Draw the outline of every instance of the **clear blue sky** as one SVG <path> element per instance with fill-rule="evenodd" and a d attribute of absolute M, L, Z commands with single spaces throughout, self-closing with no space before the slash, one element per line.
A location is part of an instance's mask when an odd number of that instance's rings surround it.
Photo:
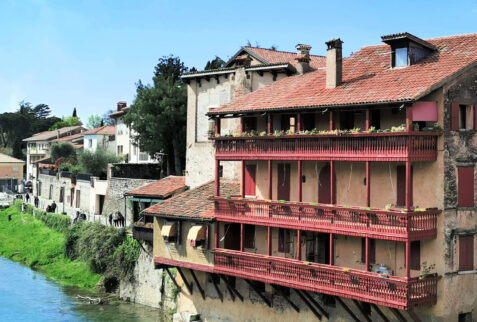
<path fill-rule="evenodd" d="M 407 31 L 424 38 L 477 32 L 477 1 L 306 1 L 176 1 L 118 0 L 104 1 L 96 0 L 86 1 L 0 0 L 0 112 L 13 111 L 21 100 L 49 104 L 55 115 L 70 115 L 75 106 L 84 121 L 92 113 L 102 114 L 121 100 L 133 101 L 135 94 L 135 84 L 139 79 L 148 84 L 158 58 L 164 55 L 174 54 L 182 59 L 187 66 L 202 69 L 207 61 L 217 55 L 225 60 L 249 41 L 263 47 L 278 46 L 278 50 L 293 51 L 296 43 L 312 44 L 312 53 L 325 55 L 324 42 L 338 36 L 344 41 L 344 52 L 346 56 L 364 46 L 380 43 L 380 35 Z"/>

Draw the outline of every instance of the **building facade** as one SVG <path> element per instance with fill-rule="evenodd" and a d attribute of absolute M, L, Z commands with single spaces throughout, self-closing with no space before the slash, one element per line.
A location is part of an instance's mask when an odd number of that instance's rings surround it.
<path fill-rule="evenodd" d="M 116 146 L 115 137 L 116 133 L 115 126 L 102 126 L 97 128 L 89 130 L 84 133 L 84 150 L 89 151 L 93 153 L 98 149 L 109 152 L 115 154 L 116 152 Z"/>

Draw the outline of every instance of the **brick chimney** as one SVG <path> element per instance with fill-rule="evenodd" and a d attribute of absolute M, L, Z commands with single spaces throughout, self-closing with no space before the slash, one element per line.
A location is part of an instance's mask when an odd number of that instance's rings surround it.
<path fill-rule="evenodd" d="M 326 88 L 334 88 L 338 86 L 342 83 L 342 41 L 338 38 L 326 42 L 327 47 L 326 68 Z"/>
<path fill-rule="evenodd" d="M 297 73 L 301 75 L 311 70 L 310 63 L 311 59 L 310 58 L 310 51 L 312 47 L 308 45 L 302 44 L 298 44 L 296 45 L 297 53 L 297 57 L 294 59 L 297 60 L 297 66 L 296 64 Z"/>
<path fill-rule="evenodd" d="M 127 106 L 127 102 L 125 101 L 119 101 L 117 104 L 117 109 L 118 113 L 120 111 Z"/>

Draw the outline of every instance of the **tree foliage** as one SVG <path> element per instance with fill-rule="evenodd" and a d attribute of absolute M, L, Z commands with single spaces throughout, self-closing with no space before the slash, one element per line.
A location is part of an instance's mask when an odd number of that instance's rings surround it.
<path fill-rule="evenodd" d="M 115 154 L 98 148 L 95 152 L 88 151 L 84 151 L 80 154 L 79 161 L 80 166 L 82 171 L 86 172 L 98 177 L 102 177 L 106 176 L 109 163 L 116 163 L 120 161 L 120 158 Z"/>
<path fill-rule="evenodd" d="M 82 125 L 82 122 L 81 122 L 79 117 L 75 117 L 74 116 L 70 117 L 64 117 L 59 121 L 53 124 L 49 129 L 50 131 L 58 129 L 65 127 L 76 126 Z"/>
<path fill-rule="evenodd" d="M 214 57 L 216 58 L 212 60 L 207 62 L 206 67 L 205 65 L 205 70 L 208 70 L 221 68 L 225 66 L 226 62 L 219 57 L 217 56 Z"/>
<path fill-rule="evenodd" d="M 76 163 L 76 149 L 71 143 L 67 142 L 63 142 L 61 143 L 54 143 L 51 145 L 50 152 L 51 161 L 54 162 L 60 158 L 63 157 L 65 160 L 65 162 L 72 163 Z"/>
<path fill-rule="evenodd" d="M 180 175 L 184 165 L 185 157 L 186 115 L 187 97 L 186 86 L 179 77 L 188 70 L 178 57 L 168 56 L 160 58 L 155 68 L 152 85 L 143 85 L 141 81 L 138 82 L 136 99 L 129 111 L 123 118 L 124 122 L 134 130 L 137 134 L 132 137 L 141 150 L 147 152 L 152 156 L 161 152 L 167 154 L 167 172 Z"/>
<path fill-rule="evenodd" d="M 102 120 L 102 118 L 97 114 L 93 114 L 88 117 L 88 120 L 86 124 L 86 128 L 89 129 L 93 129 L 101 126 Z"/>

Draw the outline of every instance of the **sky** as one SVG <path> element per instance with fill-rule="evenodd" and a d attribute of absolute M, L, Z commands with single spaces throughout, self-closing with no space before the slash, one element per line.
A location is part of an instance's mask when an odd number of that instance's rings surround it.
<path fill-rule="evenodd" d="M 17 109 L 19 101 L 48 104 L 56 116 L 70 116 L 74 107 L 85 122 L 90 114 L 102 114 L 116 107 L 116 102 L 124 100 L 131 104 L 134 99 L 137 80 L 150 84 L 155 64 L 161 56 L 176 55 L 188 66 L 202 70 L 208 60 L 218 56 L 226 60 L 248 43 L 268 48 L 273 45 L 284 51 L 295 51 L 295 44 L 304 43 L 312 46 L 311 54 L 326 55 L 325 41 L 336 37 L 342 38 L 344 55 L 348 56 L 362 47 L 381 43 L 379 36 L 407 31 L 423 39 L 477 32 L 477 0 L 461 1 L 403 1 L 332 1 L 308 0 L 295 1 L 217 1 L 107 0 L 48 1 L 44 0 L 0 0 L 0 113 Z"/>

